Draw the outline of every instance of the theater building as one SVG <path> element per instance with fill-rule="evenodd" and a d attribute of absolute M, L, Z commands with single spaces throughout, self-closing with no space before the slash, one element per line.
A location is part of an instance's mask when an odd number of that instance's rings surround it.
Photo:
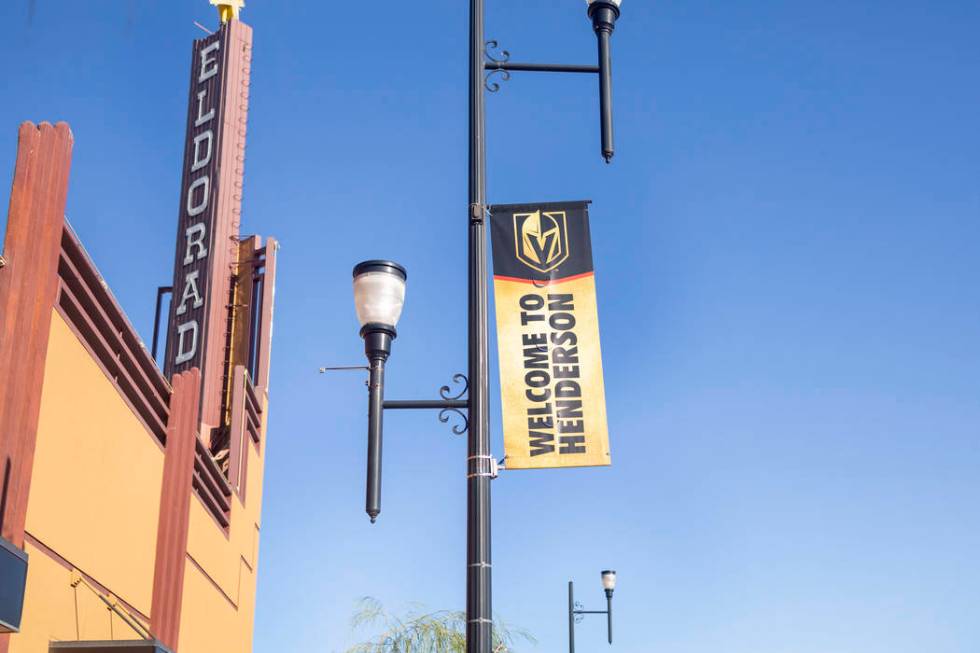
<path fill-rule="evenodd" d="M 269 392 L 276 240 L 239 234 L 252 38 L 252 29 L 238 19 L 234 2 L 221 8 L 223 22 L 216 33 L 193 42 L 182 186 L 180 190 L 171 307 L 163 328 L 165 348 L 160 366 L 132 325 L 64 216 L 74 135 L 67 124 L 20 125 L 0 279 L 0 653 L 109 652 L 237 653 L 251 651 Z"/>

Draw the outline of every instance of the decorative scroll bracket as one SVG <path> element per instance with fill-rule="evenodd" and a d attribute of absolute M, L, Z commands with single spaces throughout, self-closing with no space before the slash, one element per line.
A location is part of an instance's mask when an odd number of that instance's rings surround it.
<path fill-rule="evenodd" d="M 463 387 L 455 391 L 448 385 L 442 386 L 439 391 L 441 399 L 435 400 L 384 400 L 382 405 L 383 409 L 431 409 L 439 411 L 438 418 L 441 423 L 448 423 L 453 413 L 460 419 L 462 423 L 452 424 L 452 430 L 454 434 L 461 435 L 467 432 L 469 425 L 468 416 L 469 402 L 466 397 L 469 389 L 469 381 L 465 375 L 458 373 L 453 375 L 453 384 Z M 351 371 L 370 370 L 365 366 L 333 366 L 319 368 L 321 374 L 334 371 Z"/>
<path fill-rule="evenodd" d="M 497 40 L 490 40 L 485 43 L 485 56 L 484 69 L 488 71 L 485 77 L 484 85 L 487 91 L 494 93 L 500 91 L 500 84 L 492 80 L 493 75 L 500 75 L 502 81 L 506 82 L 511 78 L 511 71 L 565 73 L 577 73 L 600 74 L 600 67 L 596 65 L 539 64 L 512 62 L 510 60 L 511 55 L 509 51 L 500 49 Z"/>
<path fill-rule="evenodd" d="M 438 418 L 441 423 L 448 423 L 452 414 L 458 416 L 461 422 L 452 426 L 453 434 L 461 435 L 467 432 L 469 427 L 468 416 L 469 401 L 463 397 L 468 394 L 469 382 L 465 375 L 457 373 L 453 377 L 453 383 L 462 386 L 455 395 L 451 394 L 453 390 L 447 385 L 440 387 L 440 395 L 443 399 L 435 400 L 384 400 L 383 409 L 432 409 L 439 410 Z"/>
<path fill-rule="evenodd" d="M 581 623 L 584 619 L 584 615 L 591 614 L 609 614 L 609 610 L 597 611 L 585 610 L 583 604 L 575 600 L 572 612 L 574 616 L 574 620 L 576 624 Z"/>

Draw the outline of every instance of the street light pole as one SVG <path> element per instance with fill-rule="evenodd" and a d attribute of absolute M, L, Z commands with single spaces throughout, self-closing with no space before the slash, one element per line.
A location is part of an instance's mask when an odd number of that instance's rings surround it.
<path fill-rule="evenodd" d="M 471 385 L 469 393 L 469 422 L 467 456 L 467 580 L 466 639 L 468 653 L 489 653 L 492 645 L 491 546 L 491 506 L 490 502 L 491 458 L 489 441 L 488 388 L 488 283 L 486 227 L 486 166 L 484 72 L 484 0 L 470 0 L 469 99 L 469 198 L 467 216 L 469 227 L 469 258 L 468 375 Z"/>
<path fill-rule="evenodd" d="M 612 644 L 612 590 L 606 590 L 607 605 L 607 609 L 606 613 L 607 617 L 607 633 L 608 643 Z"/>
<path fill-rule="evenodd" d="M 507 80 L 511 71 L 599 74 L 602 154 L 607 162 L 613 157 L 609 40 L 622 0 L 588 0 L 588 13 L 599 41 L 599 65 L 538 64 L 509 62 L 509 54 L 502 51 L 500 59 L 487 51 L 497 43 L 484 41 L 484 0 L 470 0 L 468 188 L 468 376 L 456 375 L 453 382 L 465 384 L 463 390 L 453 397 L 448 386 L 440 388 L 441 400 L 384 400 L 384 369 L 404 300 L 406 275 L 405 268 L 391 261 L 375 260 L 359 263 L 354 269 L 355 301 L 369 364 L 369 417 L 366 495 L 365 508 L 373 524 L 380 513 L 383 410 L 392 409 L 439 409 L 440 421 L 447 422 L 449 412 L 462 416 L 463 425 L 452 428 L 455 434 L 467 433 L 467 556 L 466 653 L 492 653 L 491 522 L 490 482 L 497 475 L 497 464 L 490 452 L 489 434 L 488 321 L 488 288 L 485 109 L 484 90 L 497 91 L 500 85 L 489 82 L 488 75 L 501 74 Z"/>

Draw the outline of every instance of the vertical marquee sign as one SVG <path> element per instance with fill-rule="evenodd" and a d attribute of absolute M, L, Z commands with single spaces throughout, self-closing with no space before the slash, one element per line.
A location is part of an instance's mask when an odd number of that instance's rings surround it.
<path fill-rule="evenodd" d="M 506 462 L 507 469 L 610 465 L 610 457 L 594 276 L 588 215 L 588 201 L 521 205 L 498 205 L 491 208 L 491 225 L 498 348 Z"/>
<path fill-rule="evenodd" d="M 252 29 L 238 20 L 229 20 L 214 34 L 193 43 L 191 77 L 180 202 L 174 278 L 164 372 L 169 377 L 196 367 L 201 369 L 203 382 L 201 421 L 212 426 L 219 423 L 222 383 L 222 370 L 226 356 L 232 269 L 236 263 L 243 173 Z"/>

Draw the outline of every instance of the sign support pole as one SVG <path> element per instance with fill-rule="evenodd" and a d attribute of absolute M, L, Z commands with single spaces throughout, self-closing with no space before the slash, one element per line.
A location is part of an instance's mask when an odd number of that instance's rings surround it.
<path fill-rule="evenodd" d="M 484 41 L 485 0 L 469 0 L 468 148 L 468 375 L 453 378 L 468 379 L 468 396 L 463 403 L 460 396 L 448 397 L 448 386 L 442 389 L 443 401 L 381 401 L 380 409 L 440 409 L 440 421 L 446 422 L 448 412 L 461 413 L 465 403 L 466 412 L 463 428 L 453 427 L 456 434 L 467 432 L 467 536 L 466 653 L 490 653 L 493 645 L 490 481 L 496 476 L 497 465 L 490 452 L 489 433 L 489 356 L 487 227 L 485 109 L 484 89 L 495 93 L 500 85 L 489 82 L 489 75 L 500 74 L 507 80 L 511 71 L 610 74 L 607 59 L 600 60 L 598 66 L 586 65 L 530 64 L 509 62 L 509 54 L 502 52 L 503 58 L 491 55 L 487 50 L 497 47 L 496 41 Z M 611 25 L 619 15 L 619 0 L 589 0 L 589 15 L 595 25 Z M 379 512 L 380 466 L 371 465 L 367 481 L 371 489 L 368 510 L 373 522 Z M 369 429 L 380 445 L 380 421 Z M 611 146 L 602 151 L 607 161 L 612 157 Z M 610 111 L 606 101 L 603 124 L 609 120 Z"/>
<path fill-rule="evenodd" d="M 490 653 L 492 645 L 491 544 L 491 507 L 490 503 L 491 459 L 489 443 L 488 392 L 488 284 L 486 230 L 486 170 L 484 68 L 484 0 L 470 0 L 469 101 L 469 200 L 468 211 L 469 233 L 469 255 L 468 376 L 470 380 L 467 461 L 467 566 L 466 649 L 468 653 Z"/>

